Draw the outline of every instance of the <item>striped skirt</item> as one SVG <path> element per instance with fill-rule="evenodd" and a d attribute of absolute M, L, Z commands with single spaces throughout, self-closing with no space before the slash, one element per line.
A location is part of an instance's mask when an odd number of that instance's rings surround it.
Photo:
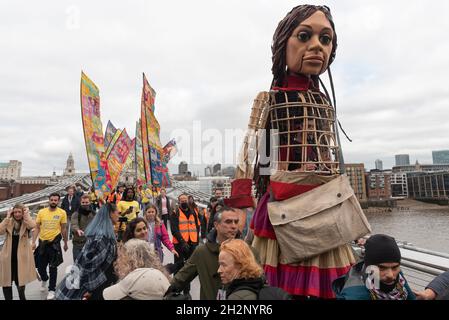
<path fill-rule="evenodd" d="M 291 294 L 297 296 L 311 296 L 323 299 L 334 299 L 335 295 L 332 289 L 332 282 L 339 277 L 346 274 L 350 269 L 352 265 L 356 262 L 350 245 L 344 245 L 328 251 L 303 261 L 298 264 L 282 264 L 283 258 L 278 245 L 273 227 L 269 221 L 267 205 L 270 199 L 270 194 L 268 191 L 259 201 L 258 206 L 251 222 L 251 228 L 254 232 L 254 239 L 252 245 L 257 251 L 269 285 L 279 287 Z"/>

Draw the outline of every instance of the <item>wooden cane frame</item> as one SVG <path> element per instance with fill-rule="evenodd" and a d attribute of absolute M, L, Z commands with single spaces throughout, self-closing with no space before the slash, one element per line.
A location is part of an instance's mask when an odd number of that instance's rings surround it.
<path fill-rule="evenodd" d="M 339 174 L 339 147 L 337 143 L 335 131 L 335 112 L 323 95 L 317 92 L 295 92 L 292 100 L 292 92 L 284 92 L 270 91 L 271 101 L 275 102 L 277 97 L 281 94 L 284 102 L 270 105 L 269 114 L 270 127 L 275 130 L 270 134 L 277 136 L 275 140 L 280 143 L 272 145 L 272 152 L 278 153 L 278 159 L 274 161 L 275 167 L 279 170 L 289 170 L 320 173 L 323 174 Z"/>

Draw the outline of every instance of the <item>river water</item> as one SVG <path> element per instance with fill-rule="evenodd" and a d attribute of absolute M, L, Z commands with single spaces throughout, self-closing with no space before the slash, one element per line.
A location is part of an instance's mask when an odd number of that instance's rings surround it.
<path fill-rule="evenodd" d="M 441 206 L 433 204 L 428 204 L 406 199 L 398 202 L 398 207 L 391 210 L 378 208 L 370 208 L 365 210 L 366 215 L 370 223 L 374 233 L 382 233 L 390 235 L 394 237 L 398 240 L 410 242 L 415 246 L 442 252 L 449 253 L 449 206 Z"/>

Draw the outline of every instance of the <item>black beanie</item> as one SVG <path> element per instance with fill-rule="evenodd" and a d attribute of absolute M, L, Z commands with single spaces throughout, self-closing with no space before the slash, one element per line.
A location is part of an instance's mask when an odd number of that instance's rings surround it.
<path fill-rule="evenodd" d="M 383 263 L 393 263 L 395 262 L 400 263 L 401 259 L 401 255 L 400 250 L 394 238 L 387 235 L 378 234 L 372 236 L 366 241 L 365 246 L 365 266 L 373 265 L 377 265 Z"/>

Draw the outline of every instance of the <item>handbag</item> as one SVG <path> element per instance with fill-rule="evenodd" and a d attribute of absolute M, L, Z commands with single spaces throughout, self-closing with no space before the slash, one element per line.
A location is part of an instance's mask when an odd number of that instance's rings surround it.
<path fill-rule="evenodd" d="M 341 175 L 332 180 L 309 191 L 286 200 L 268 203 L 268 214 L 274 229 L 281 253 L 281 262 L 287 264 L 297 263 L 348 243 L 371 232 L 371 227 L 363 212 L 346 175 Z"/>

